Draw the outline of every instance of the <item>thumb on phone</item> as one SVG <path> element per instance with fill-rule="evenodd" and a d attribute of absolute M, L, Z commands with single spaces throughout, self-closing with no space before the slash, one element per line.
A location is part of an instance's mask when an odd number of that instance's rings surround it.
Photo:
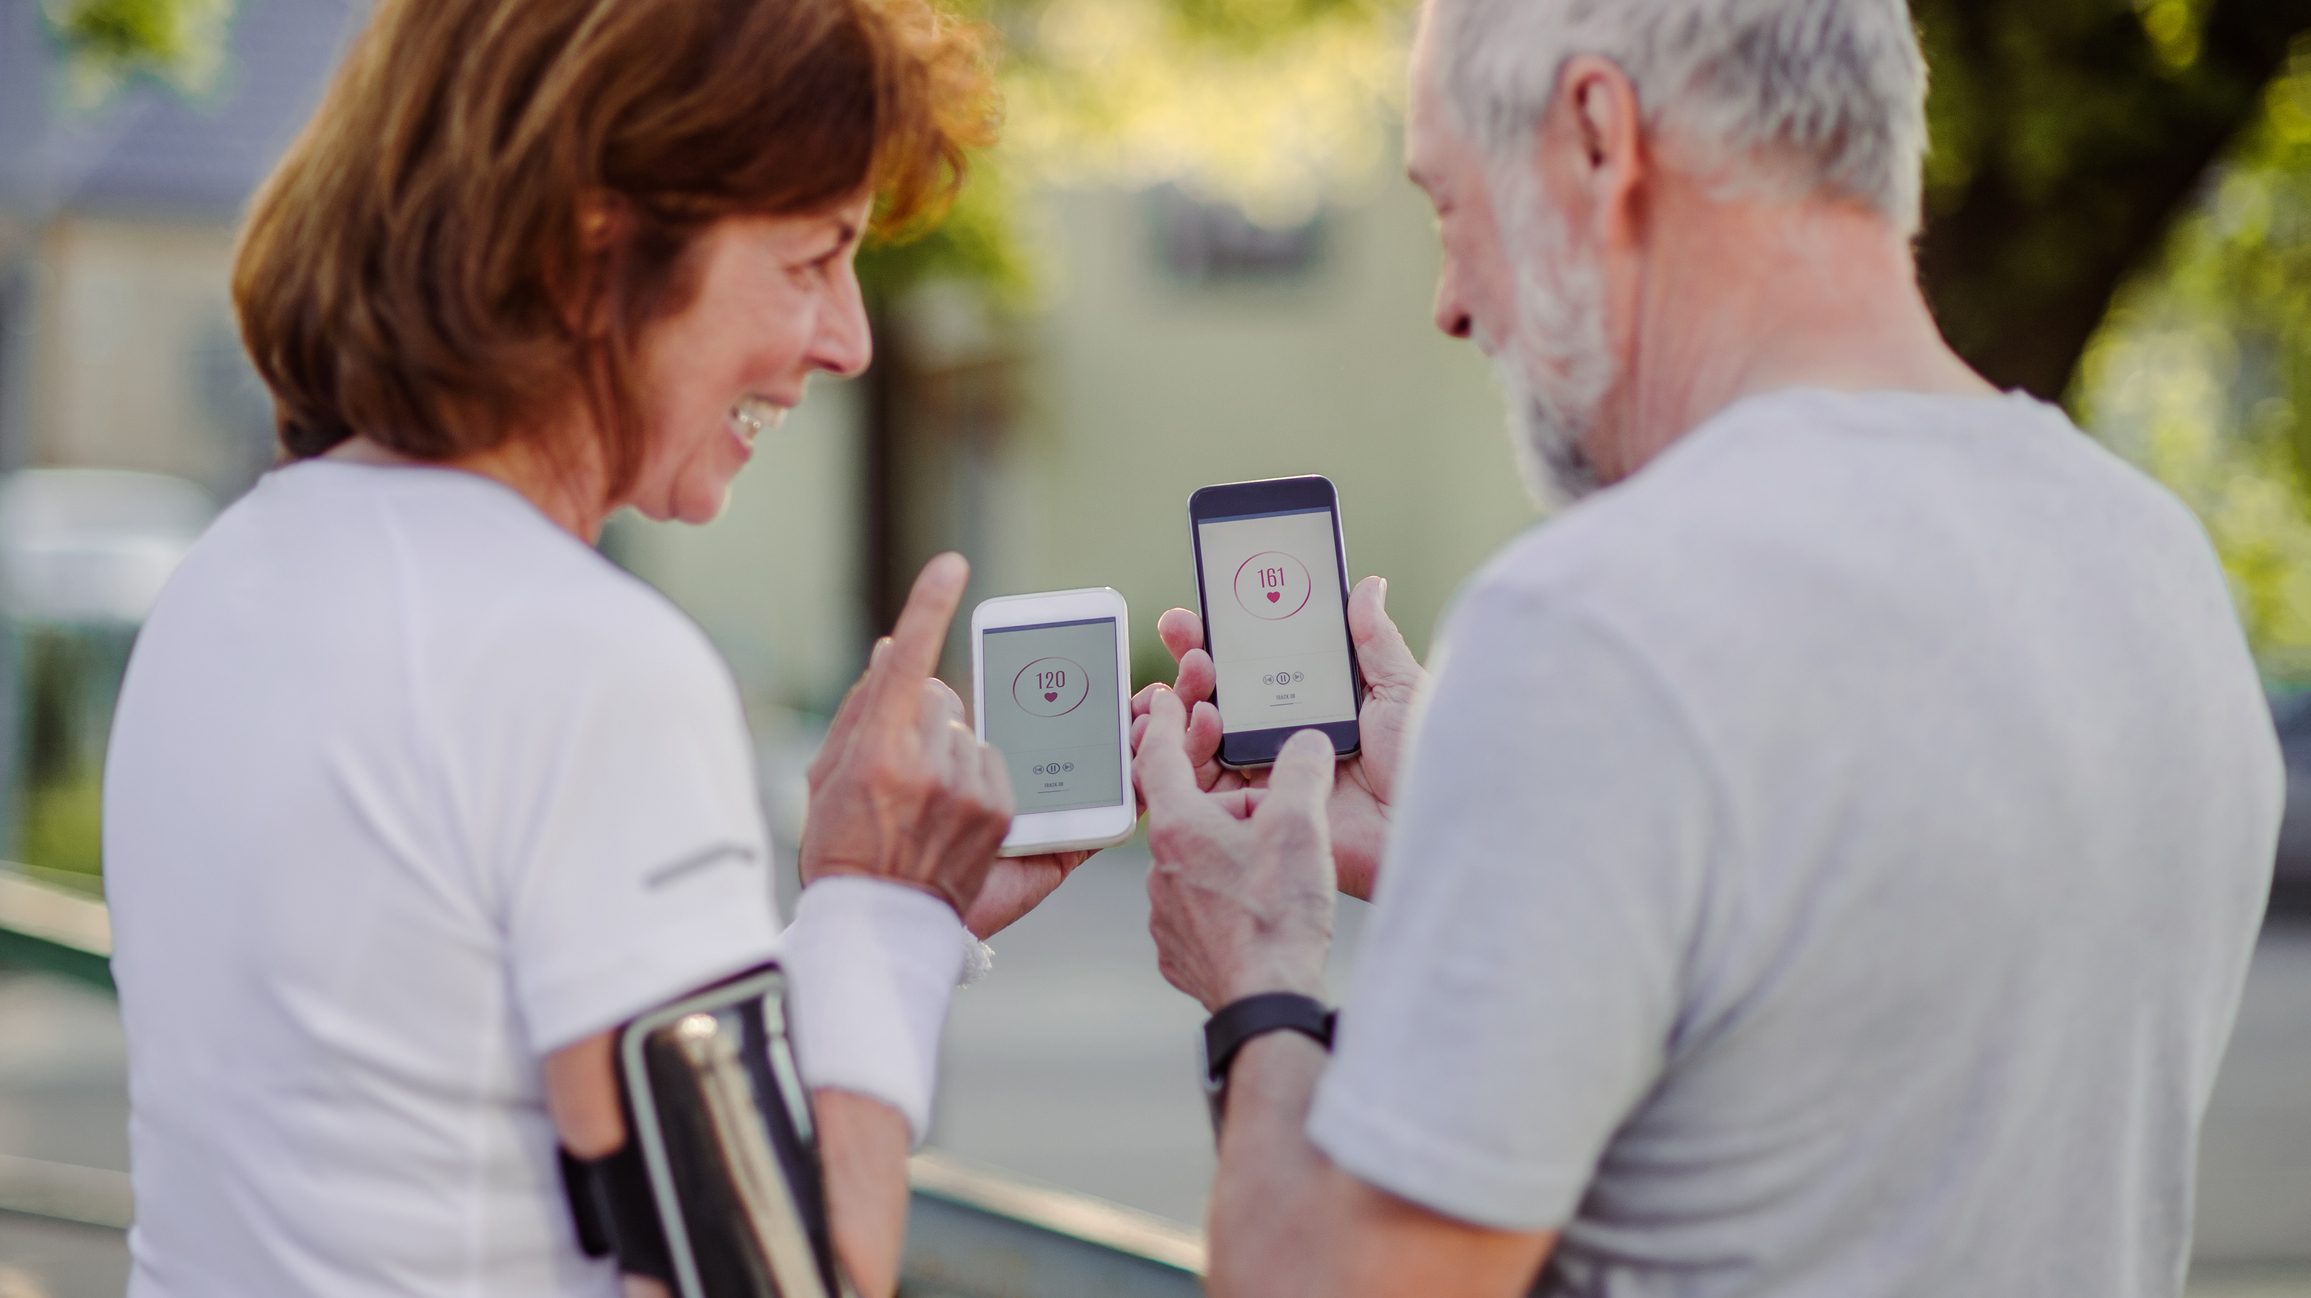
<path fill-rule="evenodd" d="M 1385 608 L 1386 578 L 1369 575 L 1353 588 L 1348 603 L 1347 620 L 1361 671 L 1369 688 L 1417 684 L 1425 672 Z"/>
<path fill-rule="evenodd" d="M 1321 731 L 1303 730 L 1289 737 L 1268 774 L 1267 793 L 1254 813 L 1255 821 L 1263 823 L 1282 818 L 1303 822 L 1321 834 L 1325 827 L 1326 805 L 1331 791 L 1337 758 L 1331 742 Z"/>

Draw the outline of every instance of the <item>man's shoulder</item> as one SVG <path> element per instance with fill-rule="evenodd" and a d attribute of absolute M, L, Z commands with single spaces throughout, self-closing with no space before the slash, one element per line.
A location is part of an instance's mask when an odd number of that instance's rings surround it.
<path fill-rule="evenodd" d="M 1961 644 L 1991 672 L 2011 674 L 2049 655 L 2096 663 L 2145 690 L 2176 655 L 2233 658 L 2239 633 L 2220 566 L 2199 523 L 2171 493 L 2077 430 L 2058 410 L 2022 398 L 1938 399 L 1809 393 L 1744 403 L 1689 434 L 1637 474 L 1513 538 L 1477 573 L 1456 602 L 1450 641 L 1477 624 L 1511 644 L 1532 643 L 1578 624 L 1596 646 L 1633 658 L 1675 693 L 1712 709 L 1798 690 L 1855 708 L 1884 693 L 1884 681 L 1904 670 L 1933 679 Z"/>
<path fill-rule="evenodd" d="M 2133 547 L 2138 559 L 2202 566 L 2208 550 L 2204 530 L 2172 492 L 2077 429 L 2060 410 L 2024 397 L 1943 398 L 1920 394 L 1795 391 L 1739 401 L 1685 435 L 1638 472 L 1513 539 L 1481 571 L 1478 584 L 1617 606 L 1667 593 L 1681 604 L 1696 587 L 1777 583 L 1794 574 L 1873 579 L 1871 565 L 1895 562 L 1908 550 L 1940 547 L 1957 534 L 2039 549 Z"/>

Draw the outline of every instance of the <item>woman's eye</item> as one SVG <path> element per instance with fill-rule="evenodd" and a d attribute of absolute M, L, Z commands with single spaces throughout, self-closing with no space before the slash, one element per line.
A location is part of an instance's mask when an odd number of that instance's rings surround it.
<path fill-rule="evenodd" d="M 799 279 L 823 280 L 830 274 L 839 256 L 839 249 L 799 264 L 790 268 L 793 275 Z"/>

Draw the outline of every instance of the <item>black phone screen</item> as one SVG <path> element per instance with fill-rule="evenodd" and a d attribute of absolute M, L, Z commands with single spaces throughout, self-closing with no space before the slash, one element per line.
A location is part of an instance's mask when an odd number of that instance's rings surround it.
<path fill-rule="evenodd" d="M 1222 756 L 1229 761 L 1266 761 L 1291 731 L 1314 727 L 1330 731 L 1341 751 L 1352 751 L 1361 691 L 1347 633 L 1340 539 L 1328 483 L 1303 479 L 1275 484 L 1321 483 L 1322 503 L 1311 503 L 1309 489 L 1261 492 L 1268 484 L 1238 484 L 1201 492 L 1192 510 L 1207 640 L 1217 673 L 1216 700 L 1227 735 L 1277 731 L 1271 744 L 1233 745 Z"/>

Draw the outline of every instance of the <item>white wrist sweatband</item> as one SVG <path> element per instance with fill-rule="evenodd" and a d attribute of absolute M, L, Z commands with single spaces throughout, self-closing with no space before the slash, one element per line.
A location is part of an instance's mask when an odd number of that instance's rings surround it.
<path fill-rule="evenodd" d="M 959 986 L 968 987 L 978 983 L 992 972 L 994 960 L 994 949 L 985 942 L 974 939 L 967 943 L 965 964 L 959 980 Z"/>
<path fill-rule="evenodd" d="M 837 875 L 806 886 L 785 935 L 781 963 L 789 977 L 789 1020 L 798 1066 L 807 1088 L 850 1091 L 887 1103 L 905 1116 L 915 1146 L 927 1135 L 935 1086 L 938 1049 L 950 999 L 972 941 L 950 905 L 928 892 L 881 879 Z"/>

